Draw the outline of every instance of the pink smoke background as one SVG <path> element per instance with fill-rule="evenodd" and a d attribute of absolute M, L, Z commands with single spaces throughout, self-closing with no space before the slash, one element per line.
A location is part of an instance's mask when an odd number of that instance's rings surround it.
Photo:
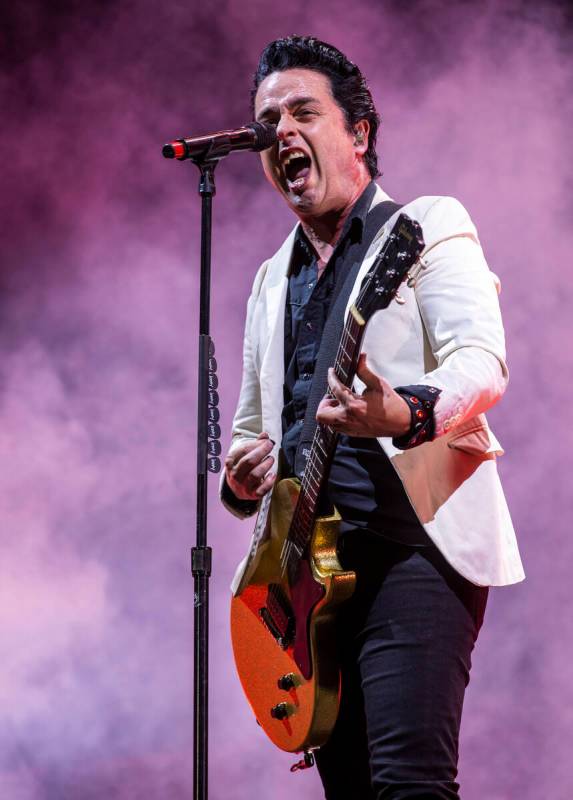
<path fill-rule="evenodd" d="M 11 4 L 0 29 L 2 138 L 0 318 L 0 798 L 8 800 L 176 800 L 192 796 L 192 585 L 188 554 L 194 538 L 194 452 L 199 210 L 195 167 L 162 160 L 159 147 L 170 138 L 240 125 L 249 119 L 250 77 L 264 44 L 287 33 L 312 33 L 338 46 L 362 67 L 383 117 L 380 151 L 386 191 L 403 203 L 421 194 L 451 194 L 462 200 L 476 221 L 490 266 L 500 277 L 512 380 L 505 399 L 489 418 L 507 451 L 499 463 L 529 579 L 515 588 L 493 590 L 466 701 L 459 768 L 465 800 L 569 800 L 573 786 L 570 763 L 573 722 L 571 591 L 571 401 L 571 182 L 572 74 L 571 19 L 566 6 L 548 3 L 348 2 L 262 2 L 69 2 Z M 274 750 L 252 719 L 235 678 L 228 632 L 229 581 L 250 537 L 251 523 L 240 523 L 219 507 L 212 478 L 209 512 L 215 571 L 211 582 L 211 798 L 217 799 L 321 797 L 316 772 L 288 775 L 293 758 Z M 293 221 L 263 179 L 256 155 L 232 155 L 217 169 L 212 326 L 219 364 L 225 449 L 238 388 L 244 307 L 255 268 L 278 246 Z"/>

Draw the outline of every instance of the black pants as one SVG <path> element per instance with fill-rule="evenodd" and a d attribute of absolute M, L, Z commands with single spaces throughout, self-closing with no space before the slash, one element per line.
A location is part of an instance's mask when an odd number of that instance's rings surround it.
<path fill-rule="evenodd" d="M 356 570 L 358 578 L 355 595 L 341 608 L 337 630 L 342 670 L 342 697 L 339 717 L 328 743 L 315 754 L 327 800 L 402 800 L 406 798 L 458 800 L 459 785 L 456 781 L 459 733 L 464 693 L 469 680 L 472 650 L 483 620 L 489 590 L 471 584 L 451 568 L 434 546 L 416 548 L 399 545 L 364 531 L 354 531 L 341 538 L 340 557 L 344 567 Z"/>

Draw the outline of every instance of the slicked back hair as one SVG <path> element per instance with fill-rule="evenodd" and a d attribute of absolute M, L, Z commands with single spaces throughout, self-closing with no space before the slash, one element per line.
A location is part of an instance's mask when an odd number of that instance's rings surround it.
<path fill-rule="evenodd" d="M 380 175 L 376 150 L 376 142 L 380 121 L 380 117 L 374 105 L 370 91 L 362 74 L 357 66 L 335 47 L 311 36 L 297 36 L 293 35 L 275 40 L 268 44 L 262 52 L 254 77 L 254 84 L 251 96 L 251 109 L 254 114 L 254 103 L 257 90 L 262 81 L 274 72 L 297 68 L 305 68 L 319 72 L 328 77 L 333 97 L 344 114 L 349 132 L 353 132 L 356 124 L 363 119 L 369 121 L 368 148 L 364 155 L 364 161 L 372 179 Z"/>

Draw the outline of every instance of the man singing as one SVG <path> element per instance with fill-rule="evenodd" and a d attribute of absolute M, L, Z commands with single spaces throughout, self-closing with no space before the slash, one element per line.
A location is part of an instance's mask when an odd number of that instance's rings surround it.
<path fill-rule="evenodd" d="M 342 677 L 341 709 L 333 733 L 315 756 L 327 799 L 459 798 L 457 776 L 459 729 L 472 652 L 484 615 L 489 585 L 508 585 L 524 578 L 514 533 L 496 470 L 496 455 L 503 453 L 483 414 L 502 397 L 507 383 L 504 337 L 494 278 L 485 261 L 474 226 L 463 206 L 452 197 L 419 197 L 400 210 L 421 223 L 424 238 L 423 269 L 414 286 L 400 289 L 405 302 L 376 313 L 367 327 L 353 391 L 342 385 L 333 373 L 314 375 L 321 338 L 332 304 L 359 252 L 364 256 L 382 226 L 388 232 L 400 211 L 374 180 L 379 174 L 375 147 L 379 118 L 361 72 L 338 49 L 310 37 L 291 36 L 268 44 L 261 56 L 254 80 L 253 102 L 256 120 L 277 126 L 278 143 L 261 154 L 264 174 L 299 220 L 292 233 L 256 275 L 247 310 L 242 384 L 222 488 L 223 503 L 238 516 L 252 515 L 275 482 L 279 449 L 283 476 L 300 474 L 297 448 L 313 379 L 328 381 L 333 397 L 322 399 L 315 417 L 340 435 L 328 482 L 328 498 L 342 516 L 339 556 L 343 567 L 357 572 L 356 592 L 339 612 L 337 631 Z"/>

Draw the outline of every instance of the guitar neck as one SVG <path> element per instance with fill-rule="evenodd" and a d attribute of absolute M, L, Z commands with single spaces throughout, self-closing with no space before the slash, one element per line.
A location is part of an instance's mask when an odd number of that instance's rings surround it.
<path fill-rule="evenodd" d="M 317 424 L 301 482 L 301 489 L 291 524 L 288 538 L 298 556 L 302 554 L 310 540 L 317 513 L 321 493 L 328 476 L 338 437 L 337 433 L 331 428 L 322 424 Z M 366 323 L 353 306 L 347 317 L 334 365 L 335 374 L 345 386 L 350 387 L 354 379 Z"/>
<path fill-rule="evenodd" d="M 344 329 L 334 364 L 334 371 L 340 381 L 347 387 L 351 387 L 355 375 L 362 342 L 367 322 L 376 311 L 387 308 L 395 296 L 401 283 L 407 276 L 411 287 L 425 265 L 418 259 L 425 245 L 420 224 L 402 213 L 396 221 L 363 281 L 358 295 L 346 318 Z M 294 569 L 306 550 L 311 538 L 322 491 L 328 476 L 338 437 L 331 427 L 317 424 L 301 483 L 301 488 L 285 544 L 283 566 Z M 408 276 L 408 269 L 413 269 L 412 274 Z"/>

